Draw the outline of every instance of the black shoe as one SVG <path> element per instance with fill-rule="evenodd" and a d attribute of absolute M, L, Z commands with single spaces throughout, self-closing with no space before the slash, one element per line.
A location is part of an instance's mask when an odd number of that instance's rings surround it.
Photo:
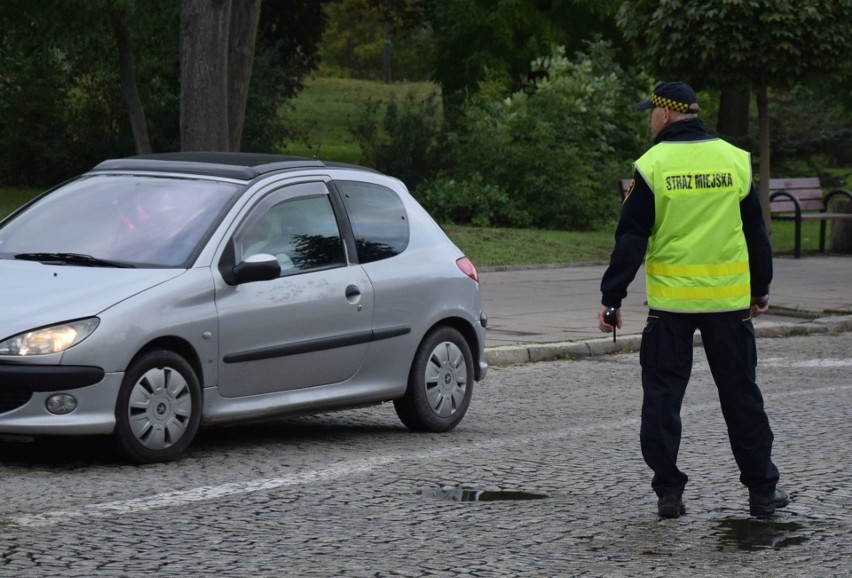
<path fill-rule="evenodd" d="M 786 507 L 789 503 L 789 499 L 787 493 L 780 489 L 776 489 L 773 493 L 767 494 L 758 494 L 750 492 L 749 498 L 750 516 L 763 517 L 771 516 L 777 508 Z"/>
<path fill-rule="evenodd" d="M 660 517 L 669 518 L 677 518 L 686 513 L 686 509 L 680 495 L 668 495 L 659 498 L 658 503 L 658 513 Z"/>

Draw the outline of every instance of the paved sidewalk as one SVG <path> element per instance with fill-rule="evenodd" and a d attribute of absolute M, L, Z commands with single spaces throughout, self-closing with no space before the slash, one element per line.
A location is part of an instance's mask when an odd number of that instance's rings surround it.
<path fill-rule="evenodd" d="M 483 306 L 488 318 L 486 356 L 490 364 L 513 363 L 636 350 L 647 313 L 644 289 L 644 270 L 640 269 L 622 306 L 623 327 L 613 345 L 611 334 L 602 334 L 597 327 L 597 313 L 600 302 L 599 284 L 607 264 L 513 269 L 498 271 L 480 271 Z M 799 259 L 780 257 L 774 259 L 774 280 L 771 287 L 770 312 L 754 321 L 759 337 L 834 331 L 852 331 L 852 256 L 813 256 Z"/>

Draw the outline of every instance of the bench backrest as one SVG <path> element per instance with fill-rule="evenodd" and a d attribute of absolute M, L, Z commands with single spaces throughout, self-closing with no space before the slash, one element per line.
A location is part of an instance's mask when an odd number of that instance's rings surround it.
<path fill-rule="evenodd" d="M 779 178 L 770 180 L 769 192 L 770 196 L 774 193 L 780 191 L 786 191 L 799 199 L 803 211 L 820 211 L 824 209 L 823 193 L 818 178 Z M 795 204 L 788 198 L 782 197 L 770 202 L 770 213 L 790 213 L 795 212 Z"/>

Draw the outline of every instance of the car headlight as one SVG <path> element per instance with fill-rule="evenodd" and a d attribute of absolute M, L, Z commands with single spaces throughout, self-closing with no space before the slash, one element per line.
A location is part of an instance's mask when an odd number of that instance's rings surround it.
<path fill-rule="evenodd" d="M 39 355 L 61 352 L 81 342 L 95 330 L 99 323 L 99 319 L 95 317 L 59 324 L 30 331 L 17 335 L 0 342 L 0 355 L 18 355 L 22 356 Z"/>

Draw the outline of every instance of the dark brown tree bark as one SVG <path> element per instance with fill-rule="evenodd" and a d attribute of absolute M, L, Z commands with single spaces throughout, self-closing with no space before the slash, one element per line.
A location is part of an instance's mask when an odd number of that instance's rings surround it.
<path fill-rule="evenodd" d="M 760 175 L 759 192 L 763 215 L 768 234 L 771 236 L 772 232 L 772 222 L 770 216 L 769 191 L 769 182 L 771 174 L 770 167 L 770 130 L 769 107 L 768 89 L 764 87 L 757 90 L 756 99 L 757 103 L 760 141 L 760 156 L 759 173 Z"/>
<path fill-rule="evenodd" d="M 250 83 L 262 0 L 237 0 L 232 6 L 229 41 L 228 64 L 228 81 L 229 91 L 228 98 L 229 144 L 230 150 L 236 151 L 240 150 Z"/>
<path fill-rule="evenodd" d="M 828 247 L 830 251 L 842 253 L 852 253 L 852 221 L 840 220 L 835 220 L 831 222 L 831 234 L 830 232 Z M 852 214 L 852 202 L 844 200 L 832 200 L 832 207 L 829 209 L 837 213 Z"/>
<path fill-rule="evenodd" d="M 750 105 L 750 92 L 746 90 L 723 89 L 720 95 L 720 103 L 717 120 L 717 130 L 721 135 L 733 137 L 741 137 L 748 134 Z"/>
<path fill-rule="evenodd" d="M 185 151 L 229 151 L 228 96 L 228 48 L 231 13 L 231 0 L 181 0 L 180 58 L 181 80 L 180 113 L 180 127 L 181 149 Z"/>
<path fill-rule="evenodd" d="M 151 149 L 144 109 L 139 93 L 136 79 L 135 48 L 128 28 L 124 11 L 116 8 L 110 11 L 110 18 L 118 50 L 121 88 L 128 110 L 135 148 L 137 154 L 149 154 Z"/>

